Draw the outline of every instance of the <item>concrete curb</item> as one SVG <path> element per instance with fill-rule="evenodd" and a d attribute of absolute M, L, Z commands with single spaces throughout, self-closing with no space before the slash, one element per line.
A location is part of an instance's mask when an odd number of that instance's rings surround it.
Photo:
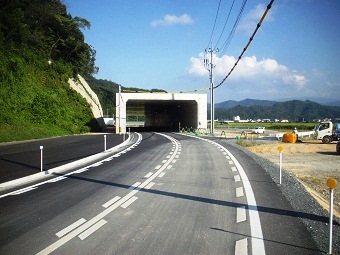
<path fill-rule="evenodd" d="M 117 152 L 120 148 L 125 146 L 130 143 L 131 139 L 130 135 L 124 142 L 107 150 L 87 157 L 73 162 L 67 163 L 67 164 L 50 169 L 32 175 L 26 176 L 21 178 L 6 182 L 0 184 L 0 192 L 4 191 L 11 188 L 15 188 L 17 186 L 27 184 L 50 176 L 53 174 L 66 172 L 85 165 L 99 160 L 112 155 Z"/>

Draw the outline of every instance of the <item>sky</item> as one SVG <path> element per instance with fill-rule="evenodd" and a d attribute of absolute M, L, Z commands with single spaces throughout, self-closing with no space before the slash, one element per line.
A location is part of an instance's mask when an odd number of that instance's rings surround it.
<path fill-rule="evenodd" d="M 218 85 L 229 72 L 247 44 L 270 0 L 137 0 L 63 0 L 69 14 L 87 19 L 91 24 L 91 28 L 83 31 L 86 42 L 96 50 L 96 65 L 100 69 L 95 78 L 113 81 L 125 87 L 133 87 L 145 89 L 163 89 L 169 92 L 204 90 L 199 93 L 207 93 L 209 102 L 210 84 L 209 73 L 204 64 L 204 58 L 210 60 L 210 53 L 205 50 L 214 49 L 212 56 L 212 74 L 214 86 Z M 214 92 L 215 103 L 231 100 L 239 101 L 247 98 L 267 100 L 275 100 L 305 98 L 322 98 L 332 101 L 340 101 L 340 0 L 275 0 L 256 35 L 233 72 Z"/>

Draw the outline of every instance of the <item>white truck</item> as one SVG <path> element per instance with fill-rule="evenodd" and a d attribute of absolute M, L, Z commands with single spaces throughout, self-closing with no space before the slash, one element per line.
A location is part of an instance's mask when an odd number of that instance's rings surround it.
<path fill-rule="evenodd" d="M 315 135 L 315 139 L 322 140 L 322 143 L 330 143 L 333 141 L 340 141 L 340 123 L 337 123 L 336 126 L 335 132 L 333 132 L 333 125 L 332 121 L 323 121 L 319 123 L 318 124 L 314 129 Z"/>

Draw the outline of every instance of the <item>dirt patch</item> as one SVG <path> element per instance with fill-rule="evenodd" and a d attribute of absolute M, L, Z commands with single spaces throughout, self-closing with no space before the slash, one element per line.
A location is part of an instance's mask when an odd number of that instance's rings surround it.
<path fill-rule="evenodd" d="M 278 145 L 283 147 L 283 154 L 282 167 L 296 177 L 306 188 L 317 201 L 327 210 L 329 210 L 329 190 L 326 183 L 329 178 L 333 178 L 337 180 L 338 184 L 334 191 L 334 215 L 340 218 L 340 187 L 340 155 L 335 150 L 335 143 L 327 144 L 322 144 L 321 141 L 313 140 L 309 140 L 293 144 L 289 143 L 277 142 L 263 144 L 246 147 L 249 150 L 264 158 L 269 160 L 279 166 L 279 154 Z"/>

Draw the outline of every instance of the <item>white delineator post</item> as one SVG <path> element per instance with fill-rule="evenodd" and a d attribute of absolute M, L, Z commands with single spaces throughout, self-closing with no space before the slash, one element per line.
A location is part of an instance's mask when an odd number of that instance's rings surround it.
<path fill-rule="evenodd" d="M 330 191 L 330 197 L 329 204 L 330 208 L 329 213 L 329 253 L 327 254 L 332 254 L 332 241 L 333 223 L 333 191 L 337 184 L 337 182 L 335 179 L 331 178 L 327 180 L 327 186 L 329 187 Z"/>
<path fill-rule="evenodd" d="M 41 157 L 40 164 L 40 170 L 43 171 L 43 146 L 40 146 L 41 155 L 40 159 Z"/>
<path fill-rule="evenodd" d="M 278 147 L 280 157 L 279 166 L 279 182 L 281 186 L 282 180 L 282 155 L 283 147 L 281 146 Z"/>

